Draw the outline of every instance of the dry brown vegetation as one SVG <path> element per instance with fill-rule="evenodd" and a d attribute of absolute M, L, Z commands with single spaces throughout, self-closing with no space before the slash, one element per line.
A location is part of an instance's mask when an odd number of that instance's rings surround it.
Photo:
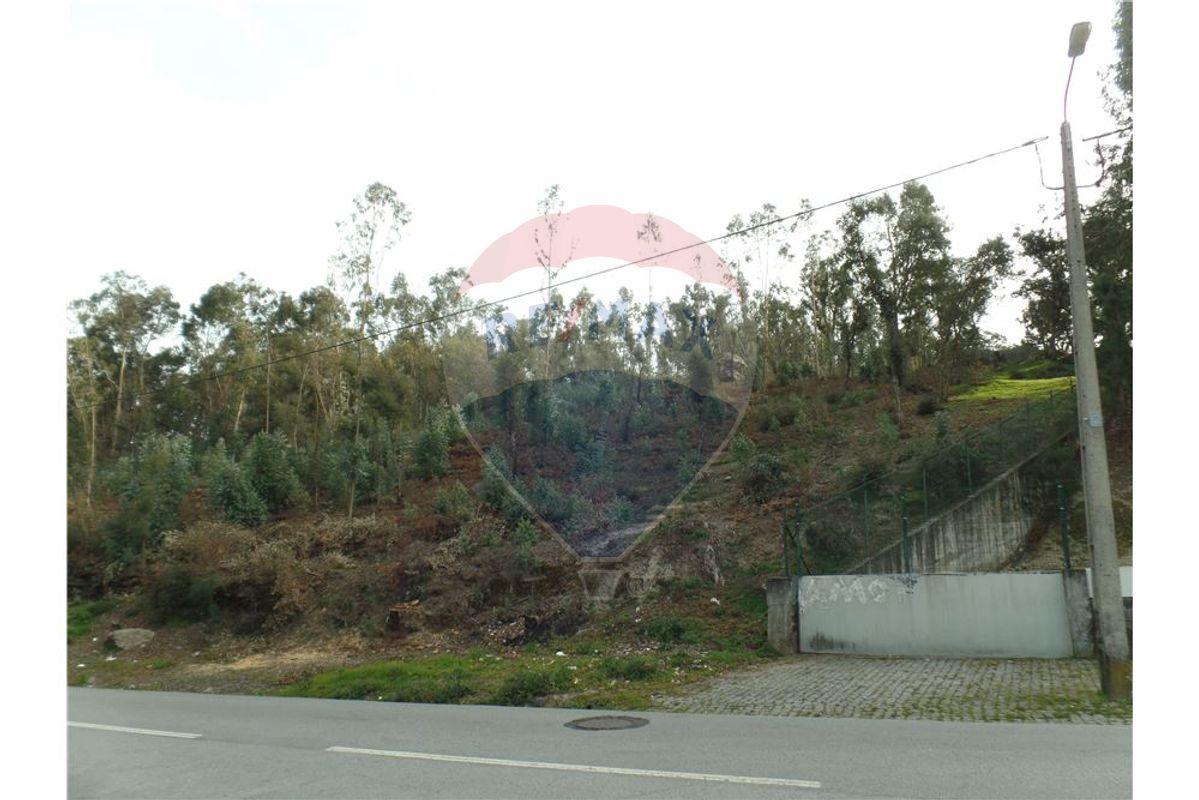
<path fill-rule="evenodd" d="M 896 395 L 884 386 L 814 380 L 756 393 L 740 429 L 759 449 L 779 456 L 786 474 L 775 496 L 761 503 L 749 501 L 738 485 L 737 466 L 727 452 L 718 459 L 627 556 L 627 594 L 608 607 L 589 608 L 581 590 L 577 560 L 546 532 L 539 532 L 528 559 L 502 517 L 472 494 L 468 508 L 437 501 L 452 486 L 475 487 L 482 478 L 480 456 L 464 441 L 451 448 L 451 469 L 445 477 L 405 482 L 400 502 L 364 507 L 353 520 L 332 512 L 290 509 L 253 531 L 213 518 L 202 497 L 188 495 L 182 530 L 170 532 L 121 576 L 105 576 L 88 544 L 99 509 L 89 517 L 72 508 L 71 571 L 73 585 L 105 589 L 115 603 L 70 644 L 68 673 L 74 683 L 221 691 L 276 691 L 325 670 L 396 659 L 463 653 L 475 648 L 522 663 L 527 654 L 587 641 L 606 653 L 635 654 L 657 646 L 642 621 L 663 618 L 686 633 L 684 650 L 708 672 L 764 654 L 761 581 L 781 567 L 779 525 L 786 510 L 846 488 L 864 470 L 886 469 L 931 447 L 938 425 L 922 394 Z M 973 391 L 969 400 L 951 400 L 945 413 L 953 431 L 976 427 L 1017 411 L 1023 399 Z M 159 633 L 143 651 L 104 661 L 103 639 L 110 627 L 149 626 Z M 1118 493 L 1126 485 L 1125 449 L 1114 447 Z M 588 689 L 602 706 L 613 686 Z M 398 606 L 398 629 L 387 631 L 388 610 Z M 703 660 L 720 653 L 714 665 Z"/>

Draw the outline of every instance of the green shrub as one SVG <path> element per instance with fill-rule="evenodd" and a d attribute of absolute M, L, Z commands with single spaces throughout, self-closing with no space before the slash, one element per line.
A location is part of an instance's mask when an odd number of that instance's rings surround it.
<path fill-rule="evenodd" d="M 269 511 L 276 512 L 294 503 L 302 491 L 299 480 L 292 466 L 290 447 L 280 434 L 259 433 L 252 440 L 244 457 L 243 464 L 252 485 L 258 495 L 265 503 Z"/>
<path fill-rule="evenodd" d="M 390 426 L 385 424 L 380 426 L 367 442 L 371 472 L 368 483 L 363 487 L 376 502 L 382 502 L 397 497 L 397 491 L 402 483 L 404 472 L 402 449 L 393 434 Z"/>
<path fill-rule="evenodd" d="M 121 458 L 109 476 L 109 483 L 120 501 L 121 515 L 127 518 L 119 522 L 121 543 L 116 549 L 131 556 L 143 547 L 155 544 L 164 531 L 178 527 L 180 505 L 191 484 L 191 465 L 192 455 L 190 443 L 185 437 L 174 434 L 165 435 L 154 433 L 143 437 L 132 455 Z"/>
<path fill-rule="evenodd" d="M 876 396 L 875 391 L 868 389 L 856 389 L 845 392 L 844 396 L 840 400 L 840 407 L 846 409 L 858 407 L 874 400 Z"/>
<path fill-rule="evenodd" d="M 453 409 L 443 406 L 429 410 L 426 423 L 428 427 L 438 430 L 448 444 L 455 443 L 464 439 L 466 434 L 459 416 Z"/>
<path fill-rule="evenodd" d="M 782 488 L 787 476 L 787 466 L 782 459 L 772 453 L 759 451 L 755 446 L 752 453 L 743 453 L 737 468 L 737 485 L 753 500 L 766 500 L 772 498 Z"/>
<path fill-rule="evenodd" d="M 256 527 L 266 521 L 268 514 L 267 505 L 258 494 L 244 468 L 231 460 L 227 455 L 222 441 L 205 456 L 202 469 L 211 506 L 220 511 L 226 520 L 248 527 Z"/>
<path fill-rule="evenodd" d="M 729 608 L 746 615 L 765 619 L 767 611 L 766 596 L 759 583 L 755 582 L 730 585 L 726 594 L 726 603 Z M 778 569 L 777 565 L 767 565 L 766 572 L 774 572 Z"/>
<path fill-rule="evenodd" d="M 176 565 L 156 574 L 148 583 L 142 601 L 145 612 L 157 623 L 176 621 L 193 622 L 209 618 L 217 612 L 214 597 L 216 582 L 211 578 L 198 578 L 188 567 Z"/>
<path fill-rule="evenodd" d="M 854 531 L 837 527 L 827 523 L 809 526 L 806 530 L 804 536 L 805 545 L 803 555 L 808 568 L 815 573 L 836 573 L 851 566 L 864 555 Z"/>
<path fill-rule="evenodd" d="M 685 621 L 673 615 L 669 615 L 649 620 L 642 624 L 641 629 L 642 635 L 656 640 L 665 647 L 685 642 L 692 643 L 698 641 L 698 632 L 695 625 L 689 621 Z"/>
<path fill-rule="evenodd" d="M 563 667 L 545 670 L 537 670 L 522 668 L 506 677 L 490 699 L 491 704 L 513 706 L 529 705 L 532 701 L 561 690 L 570 683 L 570 673 Z"/>
<path fill-rule="evenodd" d="M 443 476 L 448 473 L 450 465 L 448 451 L 449 440 L 441 423 L 432 418 L 418 436 L 412 454 L 411 473 L 415 476 L 424 479 Z"/>
<path fill-rule="evenodd" d="M 630 418 L 630 428 L 633 433 L 648 436 L 658 433 L 661 427 L 662 422 L 653 409 L 647 406 L 638 406 L 633 412 Z"/>
<path fill-rule="evenodd" d="M 634 509 L 632 505 L 626 498 L 618 496 L 605 505 L 604 510 L 605 517 L 611 525 L 620 526 L 627 526 L 632 522 L 634 514 Z"/>
<path fill-rule="evenodd" d="M 345 449 L 331 441 L 312 443 L 299 458 L 300 472 L 305 483 L 313 494 L 326 501 L 338 501 L 344 498 L 348 487 L 348 480 L 345 468 Z"/>
<path fill-rule="evenodd" d="M 107 598 L 93 601 L 87 601 L 70 605 L 68 609 L 67 624 L 67 636 L 68 642 L 87 636 L 90 632 L 93 624 L 99 616 L 112 610 L 117 605 L 114 600 Z"/>
<path fill-rule="evenodd" d="M 697 452 L 687 451 L 681 455 L 676 472 L 676 481 L 680 486 L 684 486 L 689 483 L 702 468 L 704 465 L 704 461 Z"/>
<path fill-rule="evenodd" d="M 735 462 L 744 462 L 757 453 L 757 446 L 748 438 L 742 434 L 738 433 L 734 438 L 730 447 L 730 452 Z"/>
<path fill-rule="evenodd" d="M 951 434 L 950 418 L 948 412 L 944 411 L 938 411 L 935 415 L 935 443 L 938 448 L 946 446 L 948 444 Z"/>
<path fill-rule="evenodd" d="M 580 514 L 580 505 L 577 498 L 571 495 L 564 493 L 552 482 L 544 479 L 539 479 L 534 485 L 529 498 L 532 505 L 545 520 L 553 523 L 568 524 Z"/>
<path fill-rule="evenodd" d="M 148 507 L 136 505 L 122 510 L 115 516 L 101 524 L 104 554 L 111 560 L 120 564 L 128 564 L 154 538 L 149 524 L 150 512 Z"/>
<path fill-rule="evenodd" d="M 485 504 L 489 506 L 510 522 L 516 522 L 526 514 L 525 507 L 509 488 L 506 478 L 510 474 L 502 455 L 495 451 L 490 451 L 484 460 L 482 481 L 475 486 L 475 492 Z"/>
<path fill-rule="evenodd" d="M 452 485 L 439 490 L 434 501 L 434 509 L 438 514 L 448 518 L 459 525 L 473 520 L 477 512 L 475 500 L 467 488 L 459 481 L 455 481 Z"/>
<path fill-rule="evenodd" d="M 798 380 L 801 376 L 801 367 L 791 360 L 784 360 L 779 366 L 776 373 L 775 382 L 775 386 L 784 386 Z"/>
<path fill-rule="evenodd" d="M 611 467 L 606 448 L 602 442 L 590 441 L 578 451 L 576 456 L 575 471 L 575 476 L 598 476 L 609 472 Z"/>
<path fill-rule="evenodd" d="M 767 399 L 757 411 L 758 429 L 762 431 L 772 431 L 793 425 L 802 411 L 802 396 L 778 396 Z"/>
<path fill-rule="evenodd" d="M 874 480 L 886 474 L 889 464 L 882 458 L 872 453 L 863 457 L 858 464 L 847 471 L 844 480 L 845 489 L 853 489 L 863 484 Z"/>
<path fill-rule="evenodd" d="M 782 459 L 772 453 L 763 452 L 750 440 L 739 434 L 733 442 L 732 454 L 736 463 L 736 473 L 739 486 L 752 499 L 758 501 L 766 500 L 775 494 L 783 485 L 786 475 L 786 466 Z"/>
<path fill-rule="evenodd" d="M 893 443 L 898 441 L 900 437 L 900 431 L 889 412 L 880 412 L 877 418 L 880 430 L 883 434 L 887 441 Z"/>
<path fill-rule="evenodd" d="M 517 562 L 521 569 L 528 571 L 537 566 L 536 559 L 533 553 L 533 549 L 538 539 L 538 533 L 536 525 L 526 516 L 518 521 L 512 534 L 512 541 L 517 547 Z"/>
<path fill-rule="evenodd" d="M 554 437 L 558 443 L 564 446 L 573 452 L 583 452 L 591 442 L 592 438 L 589 434 L 582 420 L 574 414 L 568 413 L 554 414 Z"/>
<path fill-rule="evenodd" d="M 606 658 L 601 661 L 599 669 L 603 675 L 610 678 L 634 681 L 644 680 L 654 676 L 658 671 L 657 663 L 644 657 L 630 657 L 628 658 Z"/>
<path fill-rule="evenodd" d="M 941 401 L 935 395 L 925 395 L 919 402 L 916 409 L 916 413 L 921 416 L 928 416 L 937 413 L 942 407 Z"/>
<path fill-rule="evenodd" d="M 782 487 L 787 478 L 787 464 L 783 464 L 783 459 L 770 453 L 758 453 L 741 472 L 741 487 L 753 500 L 766 500 L 772 498 Z"/>

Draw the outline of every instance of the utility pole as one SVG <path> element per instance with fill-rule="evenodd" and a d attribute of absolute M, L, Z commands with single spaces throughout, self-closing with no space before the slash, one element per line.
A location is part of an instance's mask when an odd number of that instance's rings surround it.
<path fill-rule="evenodd" d="M 1131 694 L 1131 655 L 1125 625 L 1104 427 L 1101 406 L 1081 217 L 1074 166 L 1071 129 L 1067 119 L 1061 124 L 1061 138 L 1073 337 L 1083 483 L 1088 537 L 1091 550 L 1091 569 L 1093 608 L 1096 622 L 1102 689 L 1108 698 L 1129 698 Z M 1090 23 L 1077 23 L 1072 31 L 1069 54 L 1072 60 L 1082 53 L 1090 30 Z"/>

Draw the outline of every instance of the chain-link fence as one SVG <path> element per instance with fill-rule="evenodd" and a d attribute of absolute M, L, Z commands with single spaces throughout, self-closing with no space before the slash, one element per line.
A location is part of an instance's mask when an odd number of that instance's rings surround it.
<path fill-rule="evenodd" d="M 840 494 L 806 508 L 799 508 L 783 526 L 784 563 L 791 574 L 825 574 L 917 571 L 937 558 L 921 559 L 919 539 L 929 524 L 1018 466 L 1019 479 L 995 490 L 996 515 L 991 527 L 1011 526 L 1002 517 L 1029 517 L 1057 510 L 1059 483 L 1071 488 L 1078 480 L 1078 461 L 1069 434 L 1075 430 L 1075 395 L 1070 389 L 1027 404 L 1017 413 L 992 424 Z M 969 548 L 972 542 L 964 541 L 954 547 Z M 994 531 L 987 531 L 978 537 L 994 537 Z M 1005 513 L 1002 505 L 1013 506 Z"/>

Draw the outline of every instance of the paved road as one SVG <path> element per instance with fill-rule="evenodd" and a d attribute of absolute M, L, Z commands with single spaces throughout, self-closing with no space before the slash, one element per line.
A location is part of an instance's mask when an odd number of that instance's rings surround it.
<path fill-rule="evenodd" d="M 890 720 L 780 718 L 639 712 L 650 724 L 626 731 L 584 732 L 563 727 L 568 720 L 597 713 L 576 710 L 425 705 L 105 690 L 69 689 L 69 792 L 71 797 L 397 797 L 430 798 L 497 797 L 722 797 L 955 797 L 1131 797 L 1131 729 L 1123 726 L 1068 726 L 1027 723 L 966 723 Z"/>

